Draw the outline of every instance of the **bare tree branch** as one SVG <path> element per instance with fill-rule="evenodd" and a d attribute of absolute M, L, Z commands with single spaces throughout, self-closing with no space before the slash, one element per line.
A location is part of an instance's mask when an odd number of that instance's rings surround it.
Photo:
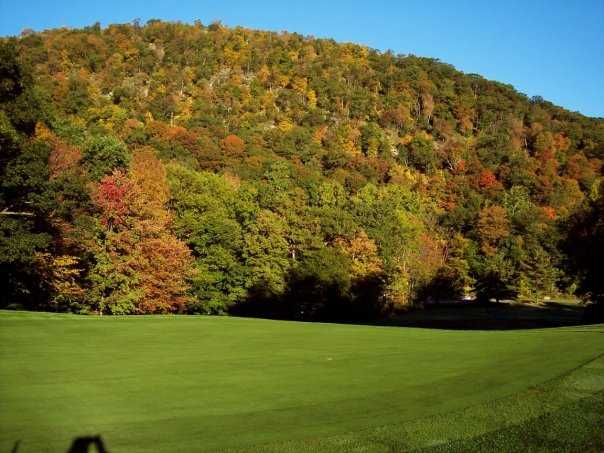
<path fill-rule="evenodd" d="M 35 213 L 20 211 L 10 211 L 6 208 L 1 211 L 0 210 L 0 215 L 4 215 L 21 216 L 26 216 L 33 217 Z"/>

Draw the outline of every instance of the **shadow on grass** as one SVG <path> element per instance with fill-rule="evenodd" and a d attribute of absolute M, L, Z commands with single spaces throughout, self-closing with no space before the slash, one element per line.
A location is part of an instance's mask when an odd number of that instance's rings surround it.
<path fill-rule="evenodd" d="M 109 453 L 103 441 L 101 436 L 97 435 L 98 436 L 83 436 L 75 438 L 66 453 Z M 20 448 L 21 440 L 17 440 L 11 450 L 11 453 L 18 453 Z"/>
<path fill-rule="evenodd" d="M 86 436 L 78 437 L 74 439 L 72 444 L 67 453 L 109 453 L 105 446 L 101 436 Z"/>
<path fill-rule="evenodd" d="M 508 302 L 494 303 L 490 302 L 484 303 L 466 302 L 468 303 L 426 305 L 423 309 L 413 310 L 383 321 L 384 325 L 390 325 L 461 330 L 500 330 L 527 329 L 583 325 L 598 322 L 596 319 L 592 321 L 585 316 L 585 307 L 578 304 L 568 304 L 553 302 L 538 305 Z"/>
<path fill-rule="evenodd" d="M 420 308 L 394 312 L 385 299 L 384 279 L 377 275 L 354 279 L 330 267 L 327 271 L 313 268 L 307 269 L 303 268 L 288 273 L 285 289 L 277 294 L 269 290 L 270 284 L 261 284 L 249 290 L 247 298 L 231 306 L 230 313 L 238 316 L 288 320 L 330 322 L 371 325 L 419 327 L 427 328 L 471 330 L 502 330 L 556 327 L 600 323 L 604 322 L 603 310 L 604 304 L 583 305 L 578 303 L 559 301 L 545 301 L 539 304 L 522 303 L 509 301 L 493 302 L 457 301 L 453 300 L 448 303 L 426 303 Z M 425 294 L 425 299 L 443 300 L 448 291 L 443 285 L 434 284 L 432 294 Z"/>
<path fill-rule="evenodd" d="M 549 301 L 540 304 L 530 304 L 507 301 L 503 302 L 464 302 L 427 304 L 422 307 L 398 313 L 389 313 L 385 307 L 375 303 L 362 302 L 363 298 L 346 298 L 335 288 L 315 292 L 316 282 L 298 282 L 299 287 L 278 297 L 256 293 L 243 304 L 237 305 L 231 313 L 240 316 L 290 320 L 331 322 L 370 325 L 429 328 L 438 329 L 463 330 L 501 330 L 530 329 L 604 323 L 601 306 Z"/>

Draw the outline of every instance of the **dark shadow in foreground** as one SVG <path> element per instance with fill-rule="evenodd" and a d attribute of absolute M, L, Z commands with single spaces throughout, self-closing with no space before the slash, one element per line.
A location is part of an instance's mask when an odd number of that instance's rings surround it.
<path fill-rule="evenodd" d="M 101 436 L 97 435 L 98 436 L 86 436 L 78 437 L 74 439 L 72 444 L 67 453 L 109 453 L 105 446 Z M 96 447 L 91 450 L 90 447 Z"/>

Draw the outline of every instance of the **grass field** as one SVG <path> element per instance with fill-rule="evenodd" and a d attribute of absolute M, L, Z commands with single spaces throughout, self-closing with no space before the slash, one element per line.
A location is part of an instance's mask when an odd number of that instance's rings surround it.
<path fill-rule="evenodd" d="M 17 452 L 66 452 L 76 436 L 100 434 L 109 452 L 176 452 L 225 450 L 246 452 L 321 451 L 604 451 L 604 325 L 505 331 L 462 331 L 289 322 L 239 318 L 183 316 L 100 317 L 16 312 L 0 312 L 0 452 L 11 451 L 18 442 Z"/>

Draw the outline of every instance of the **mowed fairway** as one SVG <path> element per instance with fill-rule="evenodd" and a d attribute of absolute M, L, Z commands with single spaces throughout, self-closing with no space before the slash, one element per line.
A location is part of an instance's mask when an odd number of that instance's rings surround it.
<path fill-rule="evenodd" d="M 454 331 L 408 328 L 286 322 L 243 318 L 182 316 L 100 317 L 0 311 L 0 451 L 10 451 L 19 440 L 19 452 L 65 452 L 76 436 L 100 434 L 110 452 L 179 452 L 228 449 L 350 451 L 356 432 L 371 432 L 370 450 L 387 451 L 395 447 L 380 444 L 380 435 L 386 439 L 407 426 L 415 426 L 415 438 L 399 445 L 427 448 L 448 441 L 463 441 L 453 424 L 464 417 L 472 418 L 473 435 L 485 435 L 498 428 L 497 424 L 517 423 L 543 414 L 542 407 L 558 394 L 547 386 L 591 366 L 586 384 L 575 384 L 568 398 L 550 410 L 588 400 L 599 405 L 604 387 L 604 365 L 599 357 L 604 351 L 604 325 L 553 329 L 498 331 Z M 423 427 L 437 422 L 451 427 L 434 440 Z M 468 408 L 481 408 L 469 415 Z M 322 439 L 336 439 L 324 445 Z"/>

